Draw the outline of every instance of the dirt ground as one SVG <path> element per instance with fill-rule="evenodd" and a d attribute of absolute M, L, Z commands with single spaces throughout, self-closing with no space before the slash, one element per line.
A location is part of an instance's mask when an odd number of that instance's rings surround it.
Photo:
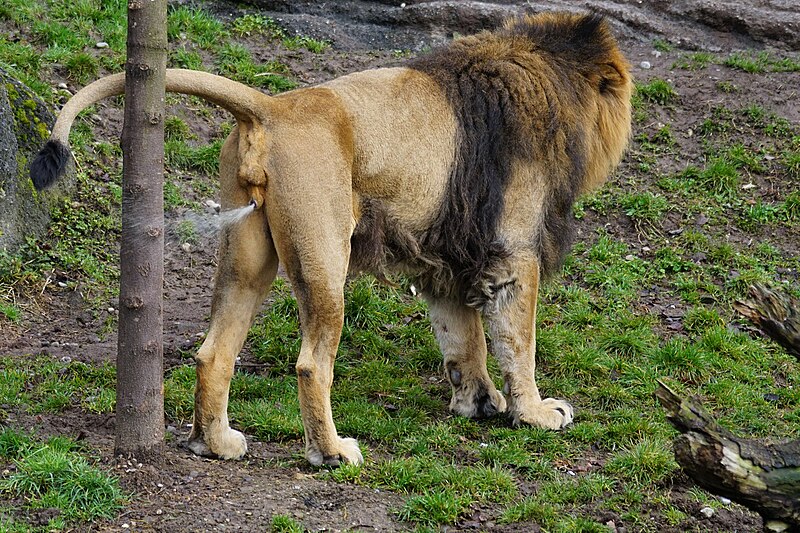
<path fill-rule="evenodd" d="M 103 460 L 136 496 L 115 521 L 94 524 L 95 530 L 212 531 L 263 531 L 274 513 L 292 515 L 311 530 L 405 531 L 410 526 L 395 520 L 391 510 L 402 505 L 402 495 L 315 479 L 301 459 L 301 442 L 279 444 L 250 441 L 250 452 L 243 462 L 222 462 L 195 457 L 182 447 L 189 428 L 172 426 L 163 461 L 146 465 L 112 457 L 114 417 L 88 414 L 75 410 L 54 418 L 21 416 L 5 422 L 34 428 L 42 434 L 61 434 L 80 438 L 103 454 Z M 724 54 L 732 50 L 771 47 L 800 51 L 800 12 L 794 0 L 748 1 L 678 0 L 658 2 L 586 0 L 579 7 L 592 8 L 611 17 L 639 82 L 656 77 L 671 80 L 681 98 L 669 115 L 652 119 L 670 124 L 688 158 L 703 151 L 699 138 L 686 135 L 711 106 L 737 101 L 758 103 L 796 124 L 800 121 L 797 90 L 800 85 L 799 74 L 764 74 L 757 77 L 716 64 L 698 71 L 671 69 L 684 50 L 705 50 Z M 289 29 L 333 42 L 332 49 L 320 55 L 251 42 L 257 59 L 278 59 L 288 64 L 301 84 L 313 84 L 356 70 L 399 63 L 395 50 L 419 51 L 450 38 L 454 32 L 465 33 L 497 23 L 502 17 L 522 11 L 569 7 L 576 3 L 556 0 L 545 2 L 407 1 L 402 8 L 399 2 L 369 2 L 253 1 L 249 5 L 215 2 L 207 8 L 226 19 L 254 9 L 257 4 Z M 164 327 L 165 367 L 182 364 L 181 351 L 193 347 L 207 327 L 216 249 L 214 212 L 210 207 L 205 213 L 181 212 L 170 215 L 166 252 Z M 86 308 L 79 291 L 66 291 L 53 284 L 43 293 L 18 327 L 4 327 L 0 335 L 0 354 L 46 354 L 52 357 L 97 361 L 113 359 L 116 351 L 116 335 L 102 333 L 107 318 Z M 723 509 L 701 524 L 706 531 L 759 531 L 760 518 Z M 590 235 L 598 224 L 606 224 L 609 234 L 635 242 L 642 239 L 628 219 L 587 216 L 581 223 L 581 235 Z M 536 531 L 536 524 L 495 525 L 478 510 L 475 515 L 447 531 L 486 529 L 502 531 Z M 199 241 L 187 251 L 174 230 L 182 219 L 191 219 L 199 228 Z M 100 112 L 106 126 L 101 134 L 114 139 L 121 121 L 118 111 L 105 106 Z M 715 88 L 719 81 L 729 81 L 741 89 L 734 95 L 724 95 Z M 653 47 L 653 38 L 661 38 L 677 48 L 660 54 Z M 787 234 L 787 253 L 800 253 L 800 237 Z M 192 125 L 195 131 L 211 131 L 212 119 L 196 118 Z M 673 490 L 677 502 L 692 484 L 685 478 Z M 676 230 L 681 221 L 667 220 L 664 231 Z M 675 160 L 673 168 L 660 168 L 661 173 L 675 172 L 683 163 Z M 768 183 L 761 187 L 766 201 L 773 190 Z M 654 296 L 653 305 L 668 305 L 664 297 Z M 667 523 L 654 525 L 657 530 L 673 531 Z M 797 271 L 785 273 L 797 282 Z M 689 503 L 687 513 L 699 516 Z"/>

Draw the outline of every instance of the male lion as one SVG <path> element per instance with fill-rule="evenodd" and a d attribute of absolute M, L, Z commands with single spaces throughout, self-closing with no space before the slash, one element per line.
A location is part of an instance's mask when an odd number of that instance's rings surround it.
<path fill-rule="evenodd" d="M 559 14 L 529 16 L 510 20 L 501 29 L 459 39 L 401 67 L 365 71 L 273 97 L 224 78 L 199 71 L 167 70 L 166 91 L 198 95 L 234 113 L 238 123 L 221 149 L 221 202 L 225 210 L 251 205 L 250 213 L 239 222 L 223 226 L 209 332 L 198 353 L 194 423 L 188 446 L 197 454 L 239 459 L 246 451 L 245 435 L 228 427 L 227 407 L 230 378 L 248 330 L 275 277 L 279 261 L 284 265 L 298 302 L 303 341 L 296 366 L 307 458 L 313 465 L 363 462 L 356 440 L 338 436 L 330 406 L 333 365 L 343 323 L 343 290 L 348 272 L 370 271 L 382 279 L 388 272 L 402 272 L 412 278 L 426 300 L 452 391 L 451 411 L 467 417 L 487 417 L 507 410 L 513 422 L 559 430 L 573 420 L 573 410 L 566 401 L 541 398 L 534 379 L 535 317 L 539 279 L 557 270 L 572 240 L 572 205 L 576 196 L 601 184 L 620 160 L 630 135 L 631 76 L 607 24 L 599 15 Z M 62 110 L 50 140 L 30 168 L 36 188 L 46 187 L 62 172 L 68 157 L 68 130 L 79 111 L 98 100 L 124 92 L 124 73 L 97 80 L 76 94 Z M 497 391 L 486 369 L 487 347 L 481 318 L 487 323 L 505 382 L 503 394 Z"/>

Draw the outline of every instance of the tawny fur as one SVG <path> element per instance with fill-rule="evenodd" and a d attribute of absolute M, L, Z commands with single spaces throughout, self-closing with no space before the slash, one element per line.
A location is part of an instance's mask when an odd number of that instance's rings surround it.
<path fill-rule="evenodd" d="M 229 427 L 227 412 L 229 385 L 238 352 L 275 276 L 279 262 L 284 265 L 298 301 L 303 340 L 296 368 L 308 461 L 314 464 L 363 461 L 356 441 L 338 436 L 332 417 L 330 390 L 344 312 L 343 290 L 348 272 L 370 271 L 382 278 L 399 271 L 416 280 L 429 304 L 432 325 L 444 357 L 444 371 L 453 388 L 452 411 L 465 416 L 480 417 L 507 411 L 514 422 L 558 429 L 572 422 L 572 408 L 562 400 L 542 399 L 535 383 L 535 312 L 540 278 L 556 271 L 570 244 L 572 204 L 577 195 L 599 186 L 619 162 L 630 135 L 631 77 L 607 25 L 597 16 L 546 14 L 511 20 L 503 28 L 462 39 L 402 67 L 365 71 L 274 97 L 212 74 L 168 69 L 166 90 L 201 96 L 231 111 L 238 122 L 222 149 L 220 175 L 223 210 L 255 203 L 253 214 L 223 228 L 209 332 L 198 354 L 194 423 L 189 445 L 198 454 L 238 458 L 246 452 L 245 436 Z M 63 169 L 62 160 L 70 126 L 80 110 L 105 97 L 123 93 L 124 73 L 99 80 L 76 94 L 61 113 L 46 153 L 31 166 L 37 186 L 47 186 Z M 486 370 L 487 351 L 481 317 L 486 321 L 505 382 L 504 395 L 496 390 Z"/>

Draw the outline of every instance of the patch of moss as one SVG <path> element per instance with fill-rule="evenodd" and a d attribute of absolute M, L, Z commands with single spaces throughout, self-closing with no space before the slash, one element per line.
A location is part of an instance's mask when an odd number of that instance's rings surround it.
<path fill-rule="evenodd" d="M 9 103 L 14 113 L 14 130 L 20 150 L 24 152 L 36 152 L 49 136 L 49 125 L 54 120 L 44 104 L 37 100 L 32 92 L 10 80 L 4 83 Z"/>

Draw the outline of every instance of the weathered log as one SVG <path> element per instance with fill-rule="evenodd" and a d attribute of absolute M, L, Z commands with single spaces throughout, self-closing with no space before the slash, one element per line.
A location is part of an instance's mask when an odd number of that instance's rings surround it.
<path fill-rule="evenodd" d="M 660 381 L 655 394 L 667 412 L 667 419 L 682 433 L 674 440 L 674 450 L 677 461 L 683 469 L 697 484 L 711 492 L 731 499 L 759 513 L 765 519 L 765 529 L 772 531 L 800 531 L 800 441 L 773 443 L 760 440 L 740 438 L 721 426 L 694 400 L 681 398 Z"/>
<path fill-rule="evenodd" d="M 750 320 L 767 336 L 774 340 L 794 356 L 800 357 L 800 302 L 790 296 L 776 292 L 762 285 L 757 284 L 750 287 L 750 299 L 745 301 L 735 301 L 734 309 Z"/>

